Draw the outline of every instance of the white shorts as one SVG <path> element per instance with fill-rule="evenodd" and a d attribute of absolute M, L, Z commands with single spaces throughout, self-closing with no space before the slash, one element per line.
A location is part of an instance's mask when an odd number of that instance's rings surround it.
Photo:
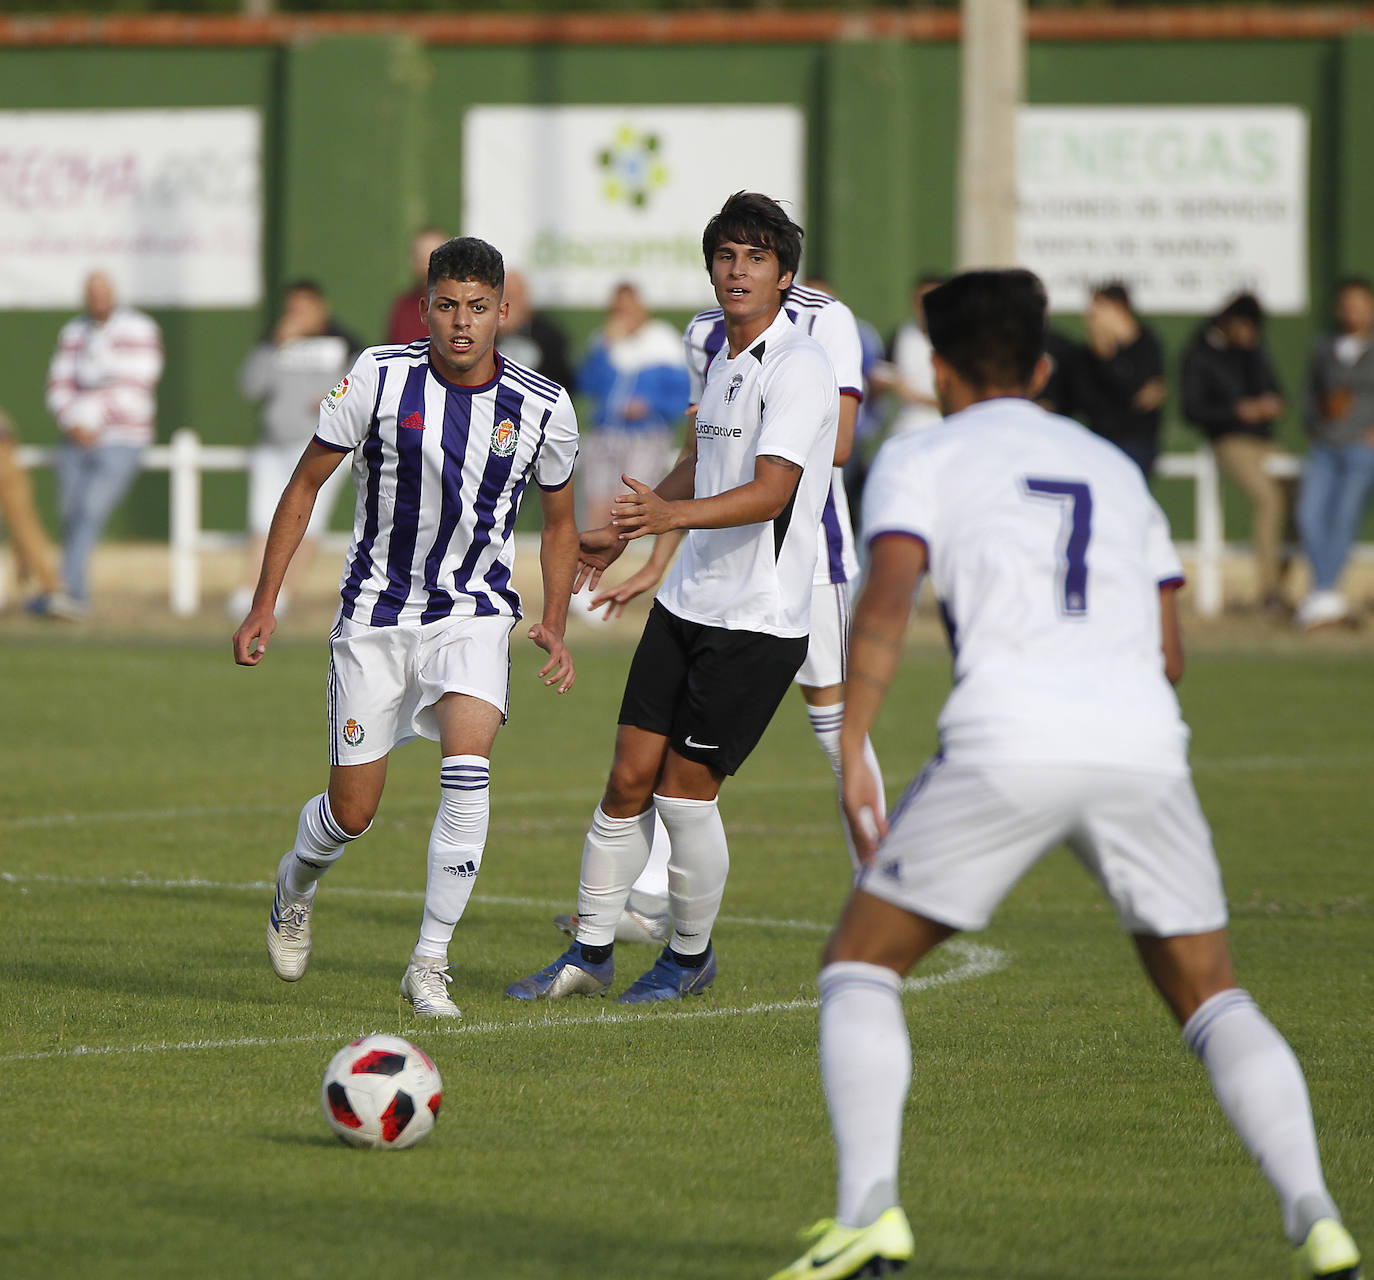
<path fill-rule="evenodd" d="M 847 655 L 851 609 L 851 588 L 849 582 L 813 584 L 809 638 L 807 655 L 795 678 L 795 683 L 808 687 L 826 688 L 844 683 L 847 677 Z"/>
<path fill-rule="evenodd" d="M 963 931 L 985 928 L 1002 899 L 1040 857 L 1066 842 L 1112 900 L 1122 927 L 1133 933 L 1165 937 L 1211 932 L 1226 925 L 1227 910 L 1210 832 L 1189 775 L 1081 766 L 953 763 L 937 756 L 911 785 L 891 815 L 889 831 L 859 883 L 864 891 L 912 912 Z"/>
<path fill-rule="evenodd" d="M 252 535 L 265 536 L 279 500 L 301 456 L 301 449 L 293 445 L 260 444 L 251 449 L 248 473 L 248 529 Z M 351 472 L 346 457 L 319 490 L 306 535 L 318 538 L 327 530 L 340 490 Z"/>
<path fill-rule="evenodd" d="M 479 698 L 507 714 L 510 678 L 509 637 L 516 620 L 508 616 L 457 617 L 417 626 L 374 627 L 340 616 L 331 634 L 328 703 L 331 765 L 364 764 L 387 755 L 392 749 L 421 736 L 437 741 L 440 735 L 433 707 L 445 693 L 460 693 Z"/>

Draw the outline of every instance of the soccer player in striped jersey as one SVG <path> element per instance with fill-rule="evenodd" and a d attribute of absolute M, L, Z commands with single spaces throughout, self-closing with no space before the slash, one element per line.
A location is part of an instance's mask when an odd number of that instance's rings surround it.
<path fill-rule="evenodd" d="M 441 801 L 429 840 L 427 886 L 418 942 L 402 979 L 401 991 L 421 1016 L 460 1017 L 448 993 L 448 947 L 480 868 L 489 822 L 489 754 L 508 707 L 511 632 L 521 617 L 521 602 L 512 584 L 513 530 L 522 497 L 533 480 L 542 510 L 543 615 L 526 636 L 549 656 L 537 674 L 561 694 L 572 688 L 576 669 L 562 638 L 578 552 L 572 481 L 578 439 L 575 412 L 564 388 L 496 352 L 495 340 L 504 305 L 502 255 L 482 240 L 451 239 L 432 252 L 422 312 L 430 337 L 407 345 L 369 348 L 321 403 L 318 426 L 281 498 L 270 529 L 252 607 L 233 637 L 235 660 L 251 667 L 261 662 L 276 624 L 274 607 L 288 565 L 302 538 L 320 487 L 345 457 L 351 456 L 356 495 L 354 532 L 341 580 L 341 603 L 331 637 L 328 703 L 331 765 L 328 788 L 302 808 L 295 843 L 280 862 L 267 933 L 268 956 L 278 977 L 293 982 L 304 974 L 311 951 L 311 913 L 318 882 L 350 841 L 366 832 L 381 800 L 391 748 L 421 736 L 441 742 Z"/>
<path fill-rule="evenodd" d="M 1032 403 L 1050 370 L 1043 353 L 1047 301 L 1042 283 L 1028 271 L 981 271 L 957 276 L 929 293 L 925 305 L 944 424 L 894 437 L 878 453 L 864 494 L 864 534 L 871 556 L 850 642 L 851 692 L 842 728 L 843 796 L 866 866 L 827 946 L 819 978 L 820 1066 L 837 1154 L 837 1211 L 809 1234 L 814 1244 L 772 1280 L 838 1280 L 899 1272 L 917 1248 L 898 1198 L 898 1161 L 913 1054 L 901 1000 L 903 975 L 956 931 L 984 928 L 1002 899 L 1041 856 L 1064 842 L 1102 885 L 1154 985 L 1208 1074 L 1220 1106 L 1277 1194 L 1298 1280 L 1357 1280 L 1361 1259 L 1325 1185 L 1304 1074 L 1289 1046 L 1235 979 L 1225 925 L 1228 913 L 1211 837 L 1186 761 L 1188 732 L 1172 687 L 1184 670 L 1174 596 L 1183 578 L 1166 521 L 1134 463 L 1110 443 Z M 940 751 L 908 789 L 889 822 L 875 812 L 878 789 L 861 746 L 896 676 L 915 589 L 928 572 L 954 648 L 954 686 L 939 716 Z M 922 1162 L 922 1176 L 937 1176 L 938 1152 Z"/>
<path fill-rule="evenodd" d="M 782 307 L 794 326 L 813 337 L 825 350 L 835 370 L 840 394 L 840 413 L 830 485 L 818 531 L 818 553 L 812 588 L 811 626 L 806 659 L 794 679 L 804 701 L 812 731 L 838 782 L 840 769 L 839 733 L 844 711 L 851 586 L 859 571 L 842 469 L 851 452 L 858 408 L 863 396 L 862 347 L 856 319 L 847 304 L 819 289 L 793 284 Z M 650 859 L 632 890 L 617 935 L 621 940 L 662 940 L 668 933 L 668 840 L 661 824 L 656 825 Z M 688 324 L 683 335 L 691 390 L 688 418 L 693 423 L 708 369 L 726 343 L 724 311 L 718 306 L 699 313 Z M 646 565 L 617 586 L 603 591 L 592 600 L 592 609 L 605 606 L 609 615 L 622 612 L 627 602 L 660 583 L 684 536 L 675 530 L 657 537 Z M 845 814 L 840 806 L 840 820 L 854 870 L 859 867 Z M 554 923 L 565 932 L 575 932 L 576 916 L 558 915 Z M 875 775 L 881 775 L 871 742 L 865 742 L 865 754 Z"/>

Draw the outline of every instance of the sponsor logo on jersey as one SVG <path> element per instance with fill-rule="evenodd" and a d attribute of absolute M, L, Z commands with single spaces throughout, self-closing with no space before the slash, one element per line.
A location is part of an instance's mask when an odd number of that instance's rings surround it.
<path fill-rule="evenodd" d="M 354 746 L 361 744 L 365 736 L 364 728 L 355 720 L 350 717 L 345 723 L 342 730 L 342 736 L 347 744 Z"/>
<path fill-rule="evenodd" d="M 696 432 L 698 439 L 707 438 L 740 438 L 743 434 L 742 428 L 730 428 L 698 420 L 696 424 Z"/>
<path fill-rule="evenodd" d="M 425 425 L 421 415 L 417 410 L 405 418 L 399 425 L 402 429 L 417 430 L 423 431 Z"/>
<path fill-rule="evenodd" d="M 334 387 L 321 402 L 321 408 L 331 415 L 336 412 L 340 403 L 348 393 L 352 385 L 350 377 L 346 375 Z"/>
<path fill-rule="evenodd" d="M 743 381 L 743 375 L 737 372 L 731 379 L 724 393 L 724 400 L 726 404 L 732 403 L 741 388 Z"/>
<path fill-rule="evenodd" d="M 500 457 L 510 457 L 515 451 L 518 444 L 519 432 L 518 428 L 509 418 L 503 419 L 494 427 L 491 438 L 491 452 Z"/>

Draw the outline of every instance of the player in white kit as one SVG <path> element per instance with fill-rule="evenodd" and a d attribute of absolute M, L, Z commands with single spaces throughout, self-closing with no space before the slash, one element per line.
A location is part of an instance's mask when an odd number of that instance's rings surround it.
<path fill-rule="evenodd" d="M 441 742 L 441 800 L 428 845 L 428 876 L 419 937 L 400 987 L 421 1016 L 460 1017 L 448 991 L 448 945 L 473 889 L 487 839 L 491 748 L 508 706 L 511 632 L 522 613 L 512 582 L 513 530 L 521 498 L 533 479 L 542 511 L 543 615 L 527 636 L 549 655 L 539 677 L 562 694 L 572 687 L 576 671 L 562 638 L 579 548 L 571 482 L 578 441 L 575 413 L 566 390 L 494 350 L 505 278 L 502 257 L 489 243 L 469 237 L 448 241 L 433 252 L 421 312 L 431 337 L 409 345 L 369 348 L 321 404 L 318 427 L 276 509 L 251 610 L 232 639 L 236 661 L 250 667 L 261 661 L 276 625 L 274 606 L 288 563 L 300 542 L 319 490 L 344 457 L 352 455 L 356 497 L 354 533 L 341 582 L 341 605 L 331 637 L 328 703 L 331 766 L 328 790 L 303 806 L 293 847 L 281 860 L 266 936 L 270 962 L 280 978 L 293 982 L 305 974 L 312 943 L 311 912 L 319 879 L 371 822 L 381 799 L 390 750 L 421 735 Z"/>
<path fill-rule="evenodd" d="M 850 689 L 842 732 L 843 798 L 867 865 L 827 947 L 820 978 L 820 1064 L 838 1157 L 837 1213 L 814 1233 L 815 1245 L 773 1279 L 832 1280 L 900 1271 L 915 1249 L 897 1194 L 898 1157 L 912 1055 L 901 1002 L 901 979 L 925 954 L 957 931 L 982 928 L 1019 878 L 1048 850 L 1065 842 L 1103 886 L 1152 979 L 1209 1074 L 1222 1108 L 1278 1195 L 1299 1277 L 1355 1278 L 1360 1259 L 1324 1184 L 1304 1076 L 1288 1045 L 1233 979 L 1220 874 L 1186 763 L 1187 731 L 1171 686 L 1183 672 L 1173 594 L 1182 577 L 1164 518 L 1131 460 L 1081 427 L 1037 408 L 1029 398 L 1044 378 L 1045 290 L 1029 271 L 968 272 L 927 295 L 926 311 L 945 423 L 889 441 L 877 457 L 864 495 L 864 532 L 871 563 L 851 632 Z M 897 669 L 914 591 L 928 571 L 955 653 L 954 688 L 939 717 L 940 749 L 885 821 L 861 748 Z"/>
<path fill-rule="evenodd" d="M 830 488 L 820 519 L 807 656 L 794 680 L 806 705 L 808 722 L 838 781 L 839 773 L 839 731 L 844 709 L 847 648 L 851 608 L 851 584 L 857 581 L 859 570 L 842 470 L 853 446 L 855 420 L 863 394 L 862 347 L 857 322 L 845 303 L 818 289 L 793 284 L 782 306 L 795 326 L 810 334 L 825 350 L 835 369 L 841 398 L 839 422 Z M 620 940 L 663 940 L 671 925 L 668 909 L 668 840 L 660 823 L 655 830 L 649 862 L 633 887 L 616 936 Z M 685 328 L 684 343 L 692 393 L 687 418 L 694 422 L 708 367 L 726 341 L 723 309 L 716 307 L 698 313 Z M 681 532 L 660 534 L 645 565 L 618 586 L 601 591 L 590 606 L 618 613 L 635 597 L 658 586 L 681 542 Z M 576 916 L 558 915 L 554 923 L 566 932 L 575 933 Z M 842 808 L 841 819 L 853 867 L 859 868 Z M 870 742 L 864 747 L 875 775 L 880 767 Z"/>
<path fill-rule="evenodd" d="M 717 971 L 710 937 L 728 874 L 728 848 L 715 799 L 725 778 L 736 772 L 762 735 L 806 655 L 818 525 L 828 491 L 839 411 L 835 373 L 822 347 L 792 324 L 781 308 L 800 256 L 802 232 L 775 202 L 761 195 L 737 192 L 705 228 L 704 258 L 725 317 L 726 343 L 710 364 L 694 427 L 694 456 L 684 459 L 655 489 L 627 475 L 629 493 L 616 500 L 611 524 L 582 535 L 582 560 L 600 571 L 636 536 L 689 529 L 681 555 L 655 601 L 627 678 L 610 778 L 583 848 L 575 943 L 551 964 L 507 989 L 517 999 L 605 993 L 613 977 L 613 944 L 631 886 L 648 859 L 656 814 L 668 831 L 672 934 L 657 963 L 619 997 L 625 1002 L 677 999 L 706 990 Z"/>

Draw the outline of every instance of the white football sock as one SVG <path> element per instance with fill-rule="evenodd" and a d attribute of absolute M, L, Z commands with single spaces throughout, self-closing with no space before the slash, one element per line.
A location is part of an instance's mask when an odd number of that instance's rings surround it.
<path fill-rule="evenodd" d="M 488 831 L 490 806 L 489 759 L 478 755 L 445 756 L 441 762 L 441 799 L 428 844 L 428 868 L 423 914 L 415 955 L 447 960 L 449 942 L 471 896 L 480 867 Z"/>
<path fill-rule="evenodd" d="M 807 706 L 808 718 L 819 745 L 826 757 L 839 784 L 841 777 L 840 733 L 845 706 L 844 702 L 824 706 Z M 866 736 L 864 743 L 864 759 L 880 783 L 879 798 L 879 814 L 886 816 L 885 796 L 881 786 L 882 773 L 871 740 Z M 845 842 L 855 874 L 861 869 L 848 821 L 842 802 L 838 805 Z"/>
<path fill-rule="evenodd" d="M 598 803 L 584 844 L 578 898 L 577 942 L 593 946 L 613 945 L 616 926 L 624 910 L 631 886 L 649 857 L 654 811 L 651 807 L 638 816 L 621 818 L 607 815 Z"/>
<path fill-rule="evenodd" d="M 296 900 L 312 901 L 319 880 L 338 859 L 347 844 L 366 832 L 367 828 L 356 836 L 348 833 L 335 821 L 326 792 L 307 801 L 299 816 L 297 835 L 287 867 L 284 880 L 285 894 Z"/>
<path fill-rule="evenodd" d="M 1233 987 L 1210 997 L 1197 1009 L 1181 1030 L 1185 1042 L 1206 1067 L 1222 1110 L 1278 1196 L 1287 1236 L 1294 1245 L 1302 1244 L 1314 1221 L 1321 1217 L 1340 1218 L 1324 1182 L 1308 1092 L 1302 1069 L 1286 1040 L 1263 1015 L 1247 991 Z"/>
<path fill-rule="evenodd" d="M 669 890 L 668 867 L 670 852 L 670 842 L 666 828 L 654 809 L 655 818 L 649 859 L 631 890 L 630 905 L 653 906 L 652 914 L 666 909 Z"/>
<path fill-rule="evenodd" d="M 837 1223 L 865 1228 L 897 1203 L 897 1178 L 904 1108 L 911 1075 L 910 1043 L 901 1001 L 901 978 L 891 969 L 862 962 L 839 962 L 826 965 L 819 974 L 820 1008 L 820 1066 L 837 1154 Z"/>
<path fill-rule="evenodd" d="M 653 802 L 667 830 L 670 843 L 668 874 L 673 931 L 669 945 L 682 956 L 698 955 L 706 950 L 721 902 L 729 868 L 728 844 L 716 801 L 662 796 L 655 793 Z"/>

